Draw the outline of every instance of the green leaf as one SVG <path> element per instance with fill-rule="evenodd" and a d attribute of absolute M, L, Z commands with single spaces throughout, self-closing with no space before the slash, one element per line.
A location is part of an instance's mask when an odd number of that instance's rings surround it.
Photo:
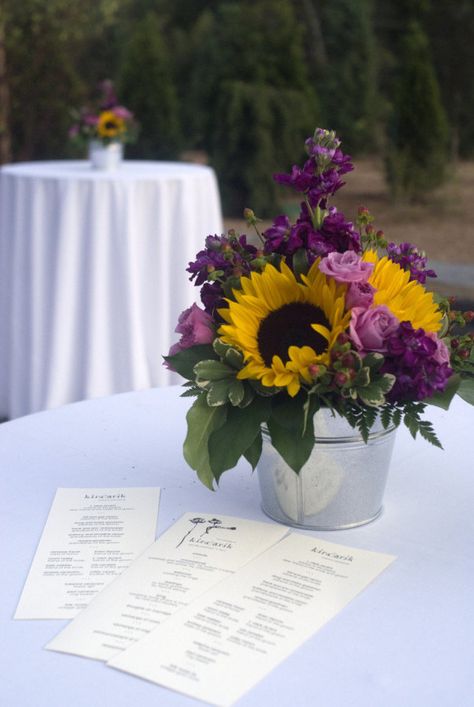
<path fill-rule="evenodd" d="M 212 345 L 215 352 L 219 358 L 224 358 L 225 355 L 229 347 L 229 345 L 224 343 L 221 339 L 217 338 L 213 341 Z"/>
<path fill-rule="evenodd" d="M 457 392 L 459 396 L 469 404 L 474 405 L 474 379 L 468 378 L 470 379 L 463 379 L 461 382 Z"/>
<path fill-rule="evenodd" d="M 312 426 L 308 425 L 305 434 L 301 436 L 296 435 L 294 430 L 279 424 L 272 415 L 267 422 L 271 438 L 272 444 L 289 466 L 297 473 L 298 473 L 307 461 L 314 446 L 314 436 Z"/>
<path fill-rule="evenodd" d="M 459 375 L 455 374 L 449 378 L 446 389 L 442 392 L 438 392 L 423 401 L 426 404 L 437 406 L 447 411 L 454 396 L 458 391 L 461 384 L 461 379 Z"/>
<path fill-rule="evenodd" d="M 207 344 L 199 344 L 179 352 L 171 356 L 165 356 L 164 358 L 178 374 L 190 380 L 194 380 L 194 366 L 200 361 L 204 359 L 216 359 L 216 354 L 215 354 L 212 346 Z"/>
<path fill-rule="evenodd" d="M 224 424 L 211 433 L 209 440 L 209 449 L 210 465 L 214 477 L 218 480 L 224 471 L 234 467 L 245 452 L 249 449 L 260 432 L 261 424 L 266 421 L 271 412 L 270 401 L 266 398 L 256 397 L 252 404 L 244 409 L 237 407 L 230 407 L 227 411 L 227 416 Z"/>
<path fill-rule="evenodd" d="M 367 386 L 370 382 L 370 368 L 367 366 L 363 366 L 357 374 L 354 383 L 355 387 L 362 387 Z"/>
<path fill-rule="evenodd" d="M 243 382 L 244 390 L 244 396 L 242 400 L 239 404 L 239 407 L 244 408 L 248 406 L 253 400 L 255 396 L 255 394 L 253 389 L 246 381 L 244 384 Z"/>
<path fill-rule="evenodd" d="M 262 450 L 262 436 L 261 432 L 259 432 L 250 446 L 244 453 L 245 457 L 250 464 L 253 470 L 255 469 L 260 458 Z"/>
<path fill-rule="evenodd" d="M 383 392 L 385 393 L 389 392 L 392 388 L 395 382 L 396 378 L 393 374 L 386 373 L 377 378 L 377 383 L 380 387 Z"/>
<path fill-rule="evenodd" d="M 383 405 L 385 401 L 385 399 L 382 388 L 377 383 L 372 383 L 362 389 L 358 390 L 359 396 L 362 401 L 367 405 L 371 407 L 379 407 Z"/>
<path fill-rule="evenodd" d="M 381 415 L 381 421 L 384 428 L 385 429 L 387 429 L 390 425 L 392 421 L 392 411 L 390 407 L 386 407 L 382 410 Z"/>
<path fill-rule="evenodd" d="M 192 387 L 192 388 L 187 389 L 179 396 L 182 397 L 194 397 L 201 394 L 202 390 L 196 387 Z"/>
<path fill-rule="evenodd" d="M 295 432 L 300 436 L 303 434 L 305 417 L 305 406 L 307 402 L 307 393 L 300 392 L 299 394 L 292 398 L 286 395 L 276 396 L 272 401 L 272 419 L 279 425 Z"/>
<path fill-rule="evenodd" d="M 198 477 L 209 489 L 213 490 L 214 476 L 211 469 L 209 457 L 209 441 L 210 435 L 225 423 L 227 412 L 226 406 L 208 407 L 205 394 L 200 395 L 189 410 L 186 417 L 188 426 L 188 431 L 183 447 L 184 457 L 189 466 L 197 472 Z"/>
<path fill-rule="evenodd" d="M 235 378 L 235 371 L 219 360 L 200 360 L 194 367 L 194 371 L 197 380 L 204 381 L 215 381 L 227 378 Z"/>
<path fill-rule="evenodd" d="M 243 383 L 238 380 L 234 380 L 231 384 L 228 390 L 228 398 L 230 402 L 233 406 L 240 406 L 244 399 L 245 395 L 245 387 Z"/>
<path fill-rule="evenodd" d="M 249 383 L 254 390 L 259 395 L 263 397 L 268 397 L 272 396 L 281 391 L 281 388 L 265 386 L 258 380 L 249 379 Z"/>
<path fill-rule="evenodd" d="M 216 381 L 209 384 L 207 395 L 207 404 L 211 407 L 220 406 L 225 404 L 228 402 L 229 390 L 232 383 L 226 380 L 222 381 Z"/>
<path fill-rule="evenodd" d="M 229 347 L 226 352 L 224 357 L 225 363 L 229 365 L 235 369 L 241 369 L 243 364 L 243 354 L 239 351 L 233 347 Z"/>
<path fill-rule="evenodd" d="M 375 371 L 378 371 L 384 362 L 384 356 L 379 353 L 372 352 L 365 355 L 363 359 L 363 365 L 368 367 Z"/>
<path fill-rule="evenodd" d="M 297 279 L 303 274 L 307 274 L 309 267 L 309 263 L 306 248 L 299 248 L 294 252 L 292 259 L 292 268 L 295 275 Z"/>
<path fill-rule="evenodd" d="M 440 449 L 444 449 L 443 448 L 434 431 L 432 426 L 430 422 L 424 421 L 420 421 L 419 426 L 419 433 L 424 439 Z"/>

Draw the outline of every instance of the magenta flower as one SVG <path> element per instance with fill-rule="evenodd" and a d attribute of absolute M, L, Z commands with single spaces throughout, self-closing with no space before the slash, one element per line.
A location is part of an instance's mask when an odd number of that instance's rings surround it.
<path fill-rule="evenodd" d="M 321 260 L 319 267 L 320 271 L 329 276 L 340 283 L 362 283 L 367 281 L 374 267 L 373 263 L 363 261 L 360 256 L 353 251 L 346 251 L 342 253 L 333 251 Z"/>
<path fill-rule="evenodd" d="M 448 348 L 444 342 L 440 339 L 439 339 L 435 333 L 430 332 L 426 335 L 435 342 L 437 347 L 435 352 L 433 353 L 432 357 L 435 362 L 439 364 L 450 364 L 450 352 Z"/>
<path fill-rule="evenodd" d="M 171 356 L 179 352 L 189 348 L 197 344 L 207 344 L 212 342 L 214 338 L 213 321 L 212 317 L 193 303 L 191 307 L 183 311 L 180 316 L 175 331 L 181 334 L 180 340 L 171 347 L 168 355 Z"/>
<path fill-rule="evenodd" d="M 133 114 L 126 108 L 123 106 L 118 105 L 120 106 L 114 106 L 111 110 L 116 117 L 122 119 L 126 121 L 130 120 L 133 118 Z"/>
<path fill-rule="evenodd" d="M 358 350 L 362 354 L 372 352 L 385 353 L 387 350 L 387 341 L 398 329 L 399 325 L 399 321 L 385 305 L 381 305 L 367 309 L 360 307 L 353 308 L 349 330 L 351 339 Z"/>
<path fill-rule="evenodd" d="M 367 310 L 372 304 L 375 291 L 375 288 L 367 282 L 354 282 L 350 284 L 345 297 L 346 309 L 351 309 L 357 307 L 361 307 Z"/>

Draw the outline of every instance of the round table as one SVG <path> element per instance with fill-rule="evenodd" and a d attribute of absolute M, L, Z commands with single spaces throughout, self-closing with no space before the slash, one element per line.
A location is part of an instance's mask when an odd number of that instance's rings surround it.
<path fill-rule="evenodd" d="M 474 424 L 474 409 L 456 398 L 449 413 L 432 407 L 429 415 L 446 449 L 442 451 L 421 440 L 414 441 L 404 427 L 397 434 L 382 516 L 371 524 L 344 531 L 307 533 L 340 544 L 397 555 L 394 563 L 334 618 L 238 702 L 243 707 L 259 707 L 273 704 L 283 707 L 326 705 L 330 707 L 365 707 L 372 704 L 387 707 L 467 707 L 472 704 L 471 672 L 474 659 L 474 611 L 472 602 L 474 514 L 474 477 L 468 444 Z M 158 530 L 159 534 L 185 512 L 219 513 L 270 522 L 260 510 L 257 480 L 245 462 L 223 475 L 219 489 L 215 494 L 203 487 L 183 460 L 181 450 L 189 398 L 179 398 L 180 388 L 170 387 L 82 402 L 29 416 L 0 425 L 1 474 L 0 497 L 2 581 L 0 591 L 3 678 L 0 684 L 0 704 L 10 707 L 89 707 L 98 703 L 106 707 L 191 707 L 199 702 L 92 661 L 42 649 L 66 623 L 61 621 L 16 621 L 12 618 L 57 487 L 161 486 Z"/>
<path fill-rule="evenodd" d="M 83 399 L 179 382 L 162 364 L 162 357 L 178 337 L 173 333 L 180 313 L 198 299 L 199 292 L 189 280 L 186 266 L 203 247 L 205 236 L 222 232 L 221 208 L 215 172 L 207 166 L 167 162 L 126 161 L 115 171 L 94 171 L 88 162 L 59 161 L 11 164 L 0 169 L 0 417 L 11 418 Z"/>

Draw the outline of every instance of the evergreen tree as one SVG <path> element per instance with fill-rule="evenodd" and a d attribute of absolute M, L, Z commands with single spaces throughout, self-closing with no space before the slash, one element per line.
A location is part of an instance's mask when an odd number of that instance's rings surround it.
<path fill-rule="evenodd" d="M 427 24 L 432 45 L 436 50 L 433 56 L 445 108 L 449 119 L 451 130 L 451 153 L 454 158 L 461 156 L 465 157 L 474 155 L 474 123 L 473 119 L 474 99 L 474 2 L 470 0 L 458 0 L 454 3 L 448 3 L 444 0 L 431 0 L 431 9 L 427 18 Z"/>
<path fill-rule="evenodd" d="M 160 22 L 155 14 L 150 13 L 137 23 L 125 49 L 119 84 L 121 101 L 133 111 L 140 125 L 140 132 L 137 144 L 127 147 L 127 153 L 134 157 L 157 159 L 174 158 L 177 154 L 180 144 L 178 109 L 175 85 L 172 75 L 169 57 Z"/>
<path fill-rule="evenodd" d="M 376 127 L 380 108 L 376 85 L 376 45 L 372 19 L 372 0 L 340 0 L 336 3 L 331 0 L 322 0 L 314 4 L 313 12 L 317 9 L 320 22 L 324 53 L 320 52 L 320 59 L 315 67 L 324 125 L 338 133 L 349 151 L 362 152 L 373 150 L 376 145 Z M 318 37 L 309 36 L 310 41 L 314 42 Z"/>
<path fill-rule="evenodd" d="M 446 175 L 448 132 L 447 121 L 441 101 L 439 88 L 432 64 L 427 38 L 418 20 L 412 20 L 409 24 L 400 46 L 399 69 L 392 114 L 388 135 L 387 175 L 389 183 L 395 196 L 403 196 L 415 199 L 442 183 Z"/>
<path fill-rule="evenodd" d="M 304 138 L 313 132 L 317 118 L 317 101 L 306 70 L 301 32 L 295 18 L 290 0 L 261 0 L 257 3 L 247 0 L 222 3 L 214 14 L 207 12 L 194 27 L 194 65 L 190 75 L 190 104 L 194 107 L 195 117 L 190 120 L 190 127 L 196 140 L 210 149 L 212 163 L 218 172 L 225 211 L 239 216 L 245 206 L 250 206 L 264 215 L 276 207 L 277 191 L 270 175 L 299 155 Z"/>

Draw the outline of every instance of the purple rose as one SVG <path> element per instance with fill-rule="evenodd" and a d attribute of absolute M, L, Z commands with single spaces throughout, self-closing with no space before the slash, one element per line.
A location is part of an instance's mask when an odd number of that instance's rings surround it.
<path fill-rule="evenodd" d="M 133 118 L 133 114 L 126 108 L 122 106 L 115 106 L 111 109 L 115 116 L 126 121 L 130 120 Z"/>
<path fill-rule="evenodd" d="M 319 267 L 320 271 L 329 276 L 333 277 L 336 281 L 341 283 L 366 282 L 368 279 L 374 267 L 373 263 L 363 261 L 360 256 L 353 251 L 346 251 L 342 253 L 338 252 L 332 252 L 322 259 Z"/>
<path fill-rule="evenodd" d="M 432 332 L 428 332 L 426 335 L 436 343 L 437 348 L 432 357 L 435 362 L 439 364 L 450 363 L 450 352 L 447 346 L 442 340 L 438 338 L 436 334 Z"/>
<path fill-rule="evenodd" d="M 346 309 L 351 309 L 356 307 L 360 307 L 367 309 L 372 305 L 375 289 L 369 282 L 354 282 L 350 284 L 345 297 Z"/>
<path fill-rule="evenodd" d="M 375 352 L 384 353 L 387 351 L 386 344 L 387 339 L 399 328 L 399 321 L 384 304 L 368 309 L 361 307 L 356 307 L 352 309 L 352 315 L 349 329 L 351 338 L 359 352 L 365 353 L 370 352 Z"/>
<path fill-rule="evenodd" d="M 211 316 L 201 309 L 195 303 L 191 307 L 183 311 L 179 317 L 175 331 L 181 334 L 181 339 L 171 347 L 168 355 L 172 356 L 179 352 L 189 348 L 197 344 L 207 344 L 212 342 L 214 338 L 213 321 Z"/>

